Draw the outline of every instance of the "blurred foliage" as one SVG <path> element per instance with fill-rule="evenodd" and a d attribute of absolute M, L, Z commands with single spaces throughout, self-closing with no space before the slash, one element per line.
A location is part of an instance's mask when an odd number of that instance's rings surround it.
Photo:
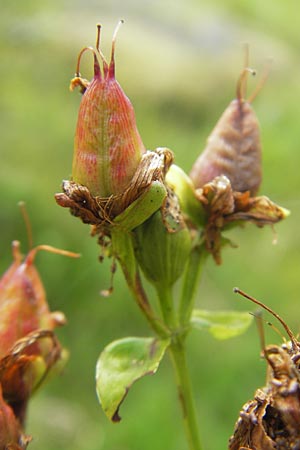
<path fill-rule="evenodd" d="M 246 230 L 233 230 L 230 235 L 240 248 L 225 250 L 223 266 L 217 268 L 211 260 L 207 265 L 199 292 L 197 306 L 201 308 L 251 310 L 256 308 L 232 295 L 232 288 L 237 285 L 266 303 L 284 317 L 296 333 L 300 328 L 299 302 L 300 280 L 299 274 L 300 254 L 299 222 L 300 218 L 299 183 L 300 152 L 298 148 L 300 87 L 299 80 L 299 18 L 296 0 L 285 2 L 264 1 L 240 2 L 236 0 L 186 0 L 161 1 L 115 0 L 25 0 L 0 0 L 0 63 L 2 79 L 0 102 L 1 162 L 0 166 L 1 212 L 1 274 L 11 262 L 10 244 L 13 239 L 21 239 L 23 252 L 27 249 L 26 231 L 17 206 L 19 200 L 26 201 L 32 223 L 35 243 L 45 243 L 82 253 L 80 261 L 49 254 L 39 254 L 36 261 L 45 284 L 51 308 L 64 310 L 69 320 L 68 325 L 58 333 L 72 353 L 63 377 L 52 381 L 32 400 L 27 431 L 35 437 L 30 449 L 53 450 L 59 448 L 78 450 L 183 450 L 185 443 L 175 389 L 169 378 L 173 375 L 166 360 L 155 376 L 143 380 L 134 387 L 121 411 L 123 421 L 117 425 L 110 424 L 97 404 L 94 382 L 95 363 L 100 352 L 111 340 L 129 335 L 146 336 L 151 334 L 128 292 L 120 272 L 116 273 L 113 296 L 106 300 L 99 295 L 100 290 L 110 286 L 110 262 L 97 263 L 99 249 L 89 236 L 88 229 L 55 204 L 53 196 L 60 188 L 61 179 L 70 177 L 73 138 L 80 95 L 68 91 L 69 80 L 73 76 L 78 52 L 84 45 L 94 45 L 96 22 L 103 23 L 103 50 L 109 55 L 111 35 L 120 16 L 127 21 L 117 36 L 117 78 L 135 106 L 139 129 L 147 147 L 168 146 L 176 153 L 176 162 L 188 172 L 218 118 L 234 95 L 236 83 L 243 62 L 242 41 L 250 42 L 251 66 L 261 72 L 267 58 L 271 56 L 274 62 L 268 82 L 253 104 L 262 126 L 264 181 L 260 192 L 293 212 L 289 219 L 276 227 L 279 242 L 274 247 L 272 230 L 248 226 Z M 189 339 L 190 363 L 205 450 L 224 449 L 241 406 L 265 380 L 265 363 L 260 361 L 257 331 L 253 327 L 246 334 L 231 341 L 216 342 L 207 334 L 192 333 Z M 87 56 L 81 72 L 87 77 L 91 75 L 91 59 Z M 281 339 L 271 330 L 266 330 L 267 343 L 277 343 Z M 251 80 L 249 92 L 256 83 Z"/>

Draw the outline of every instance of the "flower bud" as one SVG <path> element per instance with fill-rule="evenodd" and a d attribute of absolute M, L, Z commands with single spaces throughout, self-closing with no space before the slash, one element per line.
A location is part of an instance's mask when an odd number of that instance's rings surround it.
<path fill-rule="evenodd" d="M 118 83 L 115 78 L 115 65 L 114 56 L 116 32 L 115 32 L 112 43 L 111 62 L 107 64 L 102 53 L 99 48 L 100 26 L 98 26 L 98 33 L 96 49 L 89 47 L 83 49 L 79 55 L 76 76 L 71 83 L 71 89 L 79 85 L 84 93 L 80 104 L 75 138 L 72 174 L 73 181 L 87 187 L 93 196 L 107 197 L 121 193 L 128 184 L 135 172 L 145 148 L 137 129 L 133 106 Z M 80 77 L 79 68 L 81 56 L 87 50 L 91 50 L 94 55 L 94 76 L 90 83 Z M 102 60 L 103 68 L 103 74 L 100 68 L 99 60 Z"/>
<path fill-rule="evenodd" d="M 178 200 L 175 194 L 169 189 L 167 198 L 163 207 L 154 214 L 134 231 L 136 242 L 136 253 L 138 261 L 146 277 L 157 287 L 161 284 L 165 286 L 172 286 L 181 275 L 185 267 L 191 248 L 191 239 L 190 234 L 184 222 L 180 212 Z"/>
<path fill-rule="evenodd" d="M 173 189 L 179 200 L 181 209 L 186 221 L 191 222 L 199 226 L 203 226 L 205 222 L 205 212 L 198 198 L 192 181 L 188 175 L 178 165 L 172 164 L 166 175 L 166 179 L 167 185 Z"/>
<path fill-rule="evenodd" d="M 250 191 L 252 196 L 256 194 L 262 181 L 261 160 L 261 148 L 259 124 L 255 114 L 250 104 L 257 94 L 262 85 L 262 82 L 249 99 L 245 101 L 243 94 L 245 89 L 246 79 L 250 69 L 246 68 L 242 71 L 237 87 L 237 98 L 231 102 L 224 112 L 207 140 L 207 145 L 203 152 L 196 161 L 190 173 L 190 176 L 194 183 L 196 188 L 200 188 L 207 183 L 211 182 L 215 177 L 224 175 L 230 180 L 232 189 L 239 192 Z"/>

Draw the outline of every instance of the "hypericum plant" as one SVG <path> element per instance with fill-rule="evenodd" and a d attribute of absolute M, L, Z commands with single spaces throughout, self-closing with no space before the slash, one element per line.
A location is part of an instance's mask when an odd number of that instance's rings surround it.
<path fill-rule="evenodd" d="M 153 337 L 129 337 L 112 342 L 101 353 L 97 363 L 96 376 L 98 398 L 108 418 L 117 423 L 120 419 L 120 406 L 134 382 L 144 376 L 155 373 L 165 353 L 169 352 L 173 364 L 186 433 L 190 449 L 201 450 L 193 398 L 186 359 L 186 338 L 191 329 L 209 330 L 216 339 L 225 339 L 240 334 L 250 325 L 251 315 L 234 311 L 207 311 L 194 308 L 200 273 L 210 253 L 217 263 L 221 264 L 221 249 L 229 240 L 223 236 L 223 231 L 248 221 L 260 226 L 275 223 L 286 217 L 288 211 L 276 205 L 266 197 L 255 197 L 261 181 L 261 159 L 258 123 L 250 104 L 244 98 L 248 68 L 243 70 L 238 82 L 237 97 L 226 110 L 209 139 L 207 148 L 194 165 L 190 177 L 179 167 L 173 164 L 173 153 L 164 147 L 146 151 L 137 129 L 132 105 L 115 79 L 115 33 L 113 37 L 111 59 L 108 64 L 100 48 L 100 25 L 98 25 L 96 48 L 86 47 L 79 54 L 75 77 L 71 82 L 71 89 L 78 85 L 82 94 L 75 139 L 72 180 L 63 182 L 63 193 L 55 195 L 58 205 L 70 208 L 72 214 L 91 225 L 91 234 L 96 237 L 105 254 L 120 263 L 130 291 L 155 334 Z M 91 83 L 82 78 L 79 71 L 81 56 L 87 50 L 92 52 L 94 60 L 94 76 Z M 154 311 L 154 303 L 145 290 L 141 272 L 156 289 L 161 312 Z M 174 285 L 179 279 L 181 283 L 179 302 L 175 302 Z"/>

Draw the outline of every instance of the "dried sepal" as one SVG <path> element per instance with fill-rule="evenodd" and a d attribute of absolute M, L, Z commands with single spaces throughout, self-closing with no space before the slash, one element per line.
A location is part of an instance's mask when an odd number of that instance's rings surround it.
<path fill-rule="evenodd" d="M 0 383 L 2 387 L 4 398 L 13 409 L 15 415 L 22 425 L 25 419 L 28 401 L 33 392 L 41 385 L 55 365 L 62 356 L 62 349 L 52 330 L 35 330 L 17 341 L 0 360 Z"/>
<path fill-rule="evenodd" d="M 232 225 L 250 222 L 260 227 L 267 225 L 272 225 L 287 217 L 289 213 L 287 210 L 277 205 L 266 196 L 256 197 L 252 197 L 249 191 L 244 193 L 234 191 L 230 181 L 226 176 L 219 176 L 196 191 L 198 199 L 206 215 L 203 236 L 207 250 L 211 253 L 218 264 L 221 264 L 221 250 L 224 240 L 221 233 Z"/>
<path fill-rule="evenodd" d="M 286 450 L 288 449 L 293 450 L 300 448 L 300 378 L 299 367 L 295 364 L 291 355 L 286 349 L 278 346 L 268 346 L 265 350 L 266 357 L 269 364 L 269 368 L 267 384 L 263 389 L 256 392 L 254 400 L 249 402 L 243 407 L 235 427 L 234 433 L 229 442 L 229 450 L 239 450 L 242 446 L 248 449 L 265 450 L 271 449 Z"/>
<path fill-rule="evenodd" d="M 267 406 L 270 404 L 270 397 L 263 390 L 259 389 L 255 392 L 254 399 L 247 402 L 242 408 L 240 412 L 240 416 L 235 426 L 234 433 L 229 442 L 229 450 L 239 450 L 242 448 L 252 450 L 250 449 L 265 450 L 274 450 L 274 441 L 268 436 L 264 427 L 263 420 L 266 413 Z"/>
<path fill-rule="evenodd" d="M 64 192 L 55 195 L 56 202 L 61 206 L 70 208 L 72 214 L 80 218 L 85 223 L 93 225 L 97 227 L 97 232 L 93 231 L 94 234 L 100 234 L 110 226 L 117 226 L 117 222 L 113 221 L 121 214 L 150 188 L 152 183 L 159 182 L 163 185 L 165 174 L 173 160 L 173 155 L 171 151 L 167 149 L 158 149 L 156 152 L 148 151 L 143 155 L 135 173 L 131 180 L 122 193 L 108 197 L 93 196 L 87 187 L 78 184 L 72 181 L 63 181 L 63 188 Z"/>

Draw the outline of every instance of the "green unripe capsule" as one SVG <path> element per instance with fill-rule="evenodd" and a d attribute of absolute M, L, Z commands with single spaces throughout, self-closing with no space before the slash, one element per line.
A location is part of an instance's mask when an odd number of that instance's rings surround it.
<path fill-rule="evenodd" d="M 172 286 L 183 273 L 191 248 L 191 239 L 190 234 L 181 216 L 180 211 L 176 212 L 170 204 L 170 193 L 165 204 L 166 206 L 154 214 L 146 221 L 135 230 L 136 255 L 139 263 L 146 277 L 155 285 L 164 284 L 164 286 Z"/>

